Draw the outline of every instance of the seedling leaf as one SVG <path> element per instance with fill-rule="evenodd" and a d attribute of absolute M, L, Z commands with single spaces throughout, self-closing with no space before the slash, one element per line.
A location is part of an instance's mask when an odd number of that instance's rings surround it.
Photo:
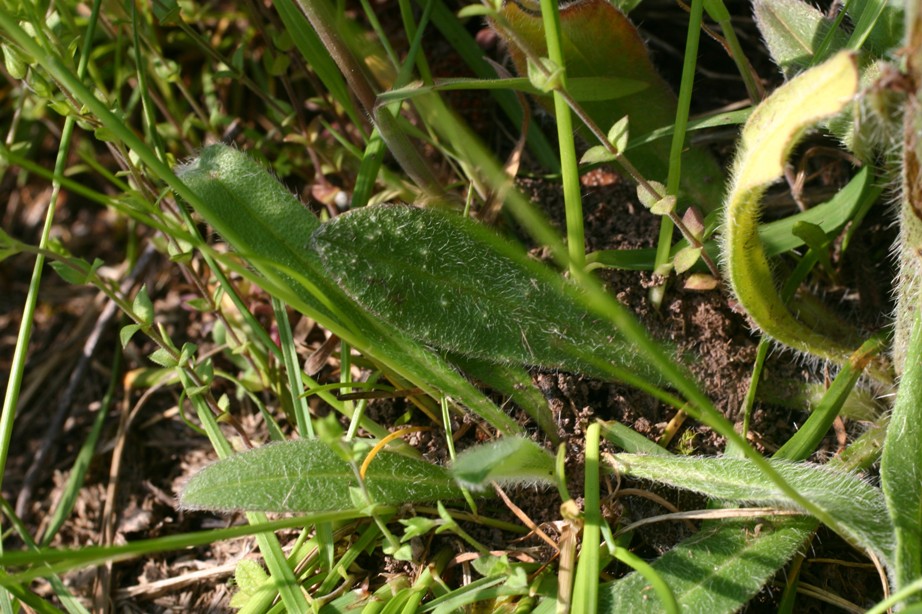
<path fill-rule="evenodd" d="M 459 454 L 450 469 L 451 476 L 467 488 L 485 489 L 491 481 L 506 484 L 538 483 L 553 484 L 555 479 L 555 459 L 549 452 L 531 440 L 519 437 L 508 437 L 469 449 Z"/>
<path fill-rule="evenodd" d="M 606 137 L 620 154 L 626 150 L 629 138 L 629 126 L 628 115 L 618 120 L 610 129 Z"/>
<path fill-rule="evenodd" d="M 655 203 L 650 209 L 651 213 L 663 216 L 670 215 L 675 210 L 677 203 L 677 199 L 675 195 L 666 195 Z"/>
<path fill-rule="evenodd" d="M 691 268 L 700 259 L 702 248 L 689 246 L 682 249 L 677 253 L 673 260 L 674 268 L 676 274 L 682 274 Z"/>
<path fill-rule="evenodd" d="M 610 162 L 615 160 L 617 156 L 611 153 L 605 146 L 599 145 L 590 148 L 584 153 L 580 160 L 580 164 L 593 164 Z"/>
<path fill-rule="evenodd" d="M 481 4 L 474 4 L 470 5 L 466 5 L 459 10 L 457 14 L 460 19 L 465 19 L 473 17 L 486 17 L 494 15 L 496 11 L 492 8 Z"/>
<path fill-rule="evenodd" d="M 159 348 L 151 353 L 148 357 L 151 361 L 160 366 L 169 368 L 177 366 L 177 361 L 165 348 Z"/>
<path fill-rule="evenodd" d="M 545 93 L 550 92 L 561 87 L 563 74 L 563 68 L 554 64 L 549 58 L 542 58 L 538 59 L 541 64 L 541 68 L 531 61 L 528 62 L 527 76 L 531 84 L 538 90 Z"/>
<path fill-rule="evenodd" d="M 349 494 L 350 488 L 359 488 L 354 466 L 340 457 L 329 445 L 317 439 L 273 443 L 220 460 L 193 476 L 182 491 L 179 502 L 184 508 L 232 511 L 301 512 L 343 511 L 357 509 Z M 399 505 L 405 503 L 459 498 L 462 494 L 442 467 L 387 451 L 378 454 L 369 465 L 365 476 L 364 487 L 373 503 L 381 505 Z"/>
<path fill-rule="evenodd" d="M 667 192 L 665 185 L 660 182 L 653 180 L 655 181 L 648 181 L 649 186 L 652 188 L 655 194 L 651 193 L 651 191 L 642 186 L 637 186 L 637 193 L 638 199 L 643 206 L 650 209 L 658 203 Z"/>
<path fill-rule="evenodd" d="M 143 285 L 138 292 L 132 304 L 132 309 L 140 321 L 145 326 L 150 326 L 153 324 L 154 314 L 153 304 L 147 293 L 146 285 Z"/>
<path fill-rule="evenodd" d="M 137 324 L 128 324 L 121 328 L 119 334 L 120 342 L 123 349 L 127 346 L 134 334 L 141 329 L 141 325 Z"/>

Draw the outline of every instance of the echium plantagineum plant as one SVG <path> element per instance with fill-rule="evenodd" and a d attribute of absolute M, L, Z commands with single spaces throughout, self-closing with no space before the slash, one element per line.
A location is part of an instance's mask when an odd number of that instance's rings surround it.
<path fill-rule="evenodd" d="M 210 246 L 189 229 L 181 236 L 212 265 L 224 293 L 236 297 L 223 269 L 253 281 L 272 296 L 283 348 L 267 343 L 288 376 L 280 386 L 301 438 L 235 453 L 208 401 L 215 368 L 191 343 L 178 348 L 162 333 L 146 293 L 118 304 L 135 322 L 122 330 L 123 342 L 141 330 L 161 346 L 151 360 L 175 372 L 220 460 L 190 478 L 179 499 L 184 508 L 246 512 L 270 571 L 241 563 L 235 604 L 249 611 L 348 611 L 358 607 L 451 612 L 484 600 L 498 607 L 584 612 L 684 611 L 731 612 L 741 608 L 802 550 L 821 523 L 870 556 L 885 572 L 891 597 L 874 608 L 917 602 L 922 583 L 922 230 L 922 19 L 917 4 L 849 3 L 850 31 L 799 0 L 756 0 L 758 25 L 787 81 L 748 112 L 729 180 L 709 152 L 685 144 L 697 36 L 705 10 L 723 29 L 754 101 L 762 97 L 729 26 L 729 14 L 720 0 L 692 2 L 684 81 L 676 98 L 653 68 L 638 32 L 621 10 L 602 0 L 579 0 L 562 8 L 552 1 L 513 0 L 464 8 L 461 17 L 485 17 L 507 44 L 521 77 L 448 82 L 431 79 L 419 46 L 430 22 L 462 49 L 470 36 L 442 3 L 422 2 L 418 21 L 408 2 L 401 2 L 410 51 L 402 63 L 383 39 L 373 46 L 355 22 L 326 2 L 278 0 L 274 6 L 288 34 L 363 141 L 351 210 L 330 218 L 313 215 L 250 155 L 226 145 L 212 145 L 173 169 L 8 11 L 0 9 L 6 59 L 31 59 L 84 108 L 64 111 L 92 115 L 100 131 L 123 146 L 227 242 L 233 253 Z M 585 254 L 571 113 L 578 119 L 577 137 L 591 143 L 584 162 L 610 162 L 637 181 L 640 200 L 665 219 L 660 251 L 648 267 L 661 274 L 694 269 L 700 282 L 724 283 L 765 339 L 836 365 L 838 373 L 804 425 L 769 459 L 757 452 L 702 392 L 679 359 L 655 341 L 590 271 L 619 261 L 616 254 Z M 882 182 L 899 195 L 897 305 L 891 351 L 856 331 L 833 338 L 818 326 L 817 307 L 792 307 L 792 283 L 779 287 L 769 258 L 796 247 L 808 247 L 792 277 L 800 282 L 838 234 L 879 195 Z M 594 422 L 586 427 L 583 509 L 567 491 L 563 447 L 555 460 L 472 379 L 503 393 L 526 411 L 550 441 L 559 439 L 553 417 L 527 368 L 567 371 L 630 385 L 709 426 L 729 442 L 723 458 L 677 456 L 621 425 Z M 439 90 L 462 87 L 521 89 L 537 97 L 558 121 L 559 161 L 538 138 L 528 143 L 562 177 L 567 213 L 566 243 L 514 188 L 506 171 L 441 101 Z M 284 307 L 302 312 L 339 340 L 343 390 L 364 387 L 408 395 L 430 416 L 440 415 L 452 461 L 447 468 L 392 440 L 414 427 L 390 431 L 363 414 L 366 405 L 324 396 L 350 425 L 312 416 L 303 395 L 329 393 L 301 372 Z M 701 493 L 718 505 L 698 516 L 712 521 L 654 561 L 644 561 L 630 551 L 630 527 L 614 527 L 601 515 L 600 482 L 607 474 L 631 476 Z M 557 569 L 492 554 L 457 521 L 492 523 L 476 507 L 483 487 L 508 484 L 551 484 L 561 493 Z M 784 166 L 804 132 L 823 125 L 866 164 L 830 203 L 770 225 L 759 220 L 764 189 L 783 176 Z M 403 561 L 416 561 L 419 538 L 448 533 L 481 555 L 473 566 L 483 578 L 452 588 L 440 576 L 453 552 L 434 553 L 412 583 L 394 581 L 372 595 L 351 590 L 356 560 L 374 550 Z M 840 455 L 821 466 L 806 462 L 863 377 L 878 391 L 896 390 L 891 407 Z M 554 257 L 553 267 L 531 258 L 520 245 L 460 211 L 463 201 L 416 145 L 424 137 L 470 185 L 468 201 L 501 204 Z M 503 436 L 454 456 L 450 414 L 461 409 Z M 93 283 L 118 297 L 89 263 L 46 250 L 73 283 Z M 35 567 L 0 578 L 0 585 L 20 590 L 55 554 L 42 551 L 28 559 Z M 309 527 L 289 559 L 266 528 Z M 388 191 L 415 204 L 369 204 L 382 176 Z M 599 572 L 615 559 L 634 571 L 603 583 Z M 374 380 L 352 382 L 353 349 Z M 37 250 L 3 235 L 2 254 Z M 880 488 L 859 475 L 880 459 Z M 404 174 L 397 180 L 382 164 L 386 149 Z M 298 513 L 299 517 L 268 524 L 265 512 Z M 600 453 L 602 436 L 625 452 Z M 415 125 L 399 112 L 402 104 L 413 104 Z M 789 609 L 797 577 L 792 573 L 784 602 Z M 283 439 L 282 430 L 269 418 L 272 438 Z M 27 561 L 4 553 L 0 565 Z M 482 71 L 477 49 L 466 60 Z M 684 235 L 672 245 L 671 223 Z M 364 16 L 379 31 L 373 11 Z"/>
<path fill-rule="evenodd" d="M 733 501 L 798 515 L 773 520 L 773 528 L 751 538 L 742 521 L 727 521 L 710 527 L 649 565 L 631 559 L 617 541 L 608 541 L 608 554 L 633 565 L 638 572 L 600 586 L 593 575 L 591 544 L 604 526 L 588 497 L 577 582 L 593 597 L 574 592 L 573 607 L 632 612 L 649 604 L 643 587 L 655 586 L 659 607 L 679 603 L 694 612 L 705 603 L 718 611 L 734 611 L 800 549 L 820 522 L 873 555 L 887 571 L 898 601 L 920 589 L 919 422 L 915 417 L 922 405 L 922 332 L 919 325 L 919 200 L 915 198 L 916 92 L 890 99 L 880 92 L 879 76 L 899 40 L 901 10 L 889 5 L 862 38 L 847 38 L 810 6 L 788 1 L 756 3 L 756 15 L 771 48 L 790 80 L 754 109 L 744 127 L 718 230 L 723 274 L 736 298 L 765 336 L 800 352 L 837 363 L 842 369 L 805 426 L 769 460 L 757 455 L 634 322 L 577 270 L 568 283 L 484 227 L 447 211 L 393 205 L 358 209 L 315 227 L 308 242 L 268 221 L 260 231 L 236 222 L 234 212 L 216 210 L 213 204 L 258 211 L 250 221 L 274 219 L 267 196 L 231 204 L 230 194 L 242 194 L 243 187 L 230 187 L 236 176 L 253 176 L 242 153 L 220 148 L 209 151 L 179 174 L 200 195 L 227 184 L 221 198 L 209 197 L 200 213 L 272 282 L 309 302 L 324 297 L 310 313 L 332 309 L 331 317 L 358 309 L 351 322 L 329 321 L 330 329 L 364 349 L 420 387 L 445 395 L 450 371 L 417 371 L 389 349 L 374 321 L 406 334 L 405 347 L 418 342 L 443 351 L 442 356 L 482 374 L 484 361 L 502 368 L 525 365 L 567 369 L 633 384 L 687 411 L 725 435 L 743 458 L 690 458 L 673 456 L 633 440 L 614 426 L 605 432 L 630 452 L 604 457 L 609 470 L 696 491 L 723 502 Z M 775 285 L 758 214 L 764 188 L 782 177 L 786 159 L 805 131 L 823 122 L 873 168 L 856 177 L 851 206 L 858 206 L 876 180 L 902 178 L 896 328 L 891 362 L 879 356 L 880 340 L 851 344 L 859 333 L 832 338 L 792 311 L 785 293 Z M 866 370 L 877 387 L 900 383 L 888 424 L 883 418 L 842 456 L 822 466 L 804 463 Z M 456 464 L 455 477 L 471 488 L 491 480 L 560 482 L 561 475 L 544 453 L 512 438 L 506 448 L 469 452 Z M 538 89 L 566 95 L 566 85 L 555 80 L 555 63 L 541 61 L 546 71 L 537 70 L 522 49 L 545 30 L 536 4 L 524 13 L 516 2 L 487 13 L 520 49 L 518 67 Z M 254 451 L 225 473 L 220 463 L 194 479 L 183 497 L 187 505 L 229 509 L 244 504 L 224 494 L 245 475 L 257 476 L 263 468 Z M 806 219 L 786 226 L 813 249 L 806 261 L 828 246 L 827 230 Z M 562 10 L 562 41 L 575 39 L 571 21 L 586 13 L 607 15 L 614 9 L 590 0 Z M 609 133 L 608 159 L 631 160 L 625 127 L 616 122 Z M 669 159 L 668 148 L 638 153 L 640 171 L 660 180 L 656 168 Z M 881 488 L 870 485 L 853 472 L 875 462 L 875 445 L 883 445 Z M 579 117 L 597 120 L 591 97 L 572 95 Z M 291 250 L 272 254 L 257 244 L 268 226 L 273 228 L 272 250 Z M 740 582 L 736 589 L 718 596 L 716 587 L 727 578 Z M 818 48 L 790 50 L 792 34 Z M 583 88 L 584 66 L 574 65 L 573 82 Z M 909 42 L 917 17 L 912 10 L 905 18 Z M 666 214 L 662 195 L 645 199 Z M 629 94 L 616 94 L 630 119 Z M 468 408 L 483 403 L 469 390 Z M 616 10 L 618 28 L 632 28 Z M 915 63 L 902 67 L 911 83 Z M 688 403 L 663 388 L 664 384 L 678 390 Z M 644 81 L 636 72 L 615 77 Z M 323 287 L 311 297 L 299 288 Z M 721 568 L 712 578 L 700 570 Z M 357 329 L 374 337 L 355 338 Z"/>

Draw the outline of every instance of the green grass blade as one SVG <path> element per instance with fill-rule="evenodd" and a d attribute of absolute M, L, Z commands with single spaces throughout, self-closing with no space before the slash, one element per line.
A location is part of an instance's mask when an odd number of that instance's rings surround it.
<path fill-rule="evenodd" d="M 477 77 L 488 80 L 496 78 L 496 71 L 483 57 L 483 50 L 468 32 L 459 20 L 443 2 L 434 2 L 432 10 L 432 22 L 445 38 L 461 56 Z M 559 172 L 560 166 L 555 153 L 544 134 L 535 123 L 531 121 L 528 131 L 528 144 L 540 164 L 550 172 Z M 522 125 L 523 111 L 515 95 L 506 91 L 496 91 L 491 93 L 514 126 Z M 418 0 L 422 7 L 427 0 Z"/>
<path fill-rule="evenodd" d="M 600 471 L 599 462 L 600 424 L 594 421 L 586 430 L 584 492 L 583 532 L 573 592 L 572 612 L 579 614 L 594 614 L 599 611 L 599 583 L 601 527 L 602 520 L 600 506 Z"/>
<path fill-rule="evenodd" d="M 84 546 L 72 549 L 42 548 L 37 551 L 23 551 L 11 552 L 0 555 L 0 565 L 8 571 L 8 575 L 0 576 L 0 586 L 9 586 L 83 567 L 93 567 L 109 561 L 114 562 L 124 561 L 155 553 L 177 551 L 241 537 L 301 527 L 320 522 L 340 522 L 366 517 L 364 513 L 350 512 L 327 512 L 293 517 L 253 524 L 236 526 L 225 529 L 190 532 L 158 538 L 134 541 L 128 544 L 113 546 Z"/>
<path fill-rule="evenodd" d="M 685 51 L 683 57 L 683 66 L 672 136 L 666 185 L 666 195 L 678 195 L 682 176 L 682 154 L 685 147 L 689 113 L 694 82 L 704 5 L 704 0 L 692 0 L 688 25 Z M 663 216 L 661 220 L 654 271 L 662 271 L 671 260 L 670 255 L 674 225 L 668 216 Z M 664 283 L 650 287 L 649 293 L 652 304 L 658 308 L 662 302 L 665 290 Z M 702 212 L 710 209 L 708 202 L 693 202 Z M 697 174 L 698 169 L 686 169 L 686 174 Z"/>
<path fill-rule="evenodd" d="M 342 76 L 317 34 L 305 19 L 303 15 L 292 0 L 276 0 L 273 4 L 287 30 L 305 61 L 317 75 L 330 95 L 343 109 L 354 125 L 361 130 L 363 123 L 361 115 L 354 105 L 353 100 Z"/>
<path fill-rule="evenodd" d="M 553 93 L 553 107 L 557 130 L 566 221 L 566 232 L 570 266 L 571 270 L 583 269 L 585 260 L 585 238 L 580 183 L 573 131 L 572 115 L 565 99 L 559 91 Z M 564 55 L 559 9 L 556 0 L 540 0 L 540 6 L 548 58 L 552 64 L 562 68 L 560 75 L 560 86 L 565 89 L 567 85 L 566 59 Z"/>
<path fill-rule="evenodd" d="M 804 460 L 813 452 L 826 434 L 857 383 L 869 361 L 882 349 L 883 344 L 881 340 L 876 338 L 868 341 L 852 356 L 837 376 L 819 404 L 812 412 L 810 416 L 797 432 L 772 456 L 776 459 L 793 460 Z"/>
<path fill-rule="evenodd" d="M 308 438 L 314 437 L 314 429 L 306 399 L 301 393 L 304 388 L 301 369 L 299 363 L 293 335 L 285 306 L 279 299 L 272 297 L 272 305 L 279 333 L 283 360 L 288 381 L 291 398 L 291 405 L 295 414 L 298 430 L 301 437 Z"/>
<path fill-rule="evenodd" d="M 116 354 L 111 369 L 111 376 L 108 388 L 101 402 L 89 434 L 83 443 L 72 466 L 63 494 L 53 512 L 40 541 L 42 546 L 48 546 L 72 511 L 96 450 L 96 446 L 100 436 L 118 387 L 118 376 L 121 372 L 122 354 L 121 349 L 116 349 Z"/>

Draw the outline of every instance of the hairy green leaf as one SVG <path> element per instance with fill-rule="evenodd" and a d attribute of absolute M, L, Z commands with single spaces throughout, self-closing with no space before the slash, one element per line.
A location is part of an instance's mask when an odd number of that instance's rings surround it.
<path fill-rule="evenodd" d="M 520 437 L 506 437 L 499 440 L 471 448 L 459 454 L 450 469 L 451 475 L 463 485 L 470 488 L 485 488 L 492 480 L 502 484 L 540 483 L 553 484 L 555 473 L 555 459 L 549 452 L 531 440 Z"/>
<path fill-rule="evenodd" d="M 811 464 L 772 460 L 771 465 L 791 486 L 837 521 L 838 527 L 830 527 L 842 532 L 843 536 L 859 546 L 872 549 L 888 564 L 892 561 L 893 547 L 893 529 L 881 491 L 851 473 Z M 626 475 L 655 481 L 704 494 L 712 498 L 787 509 L 801 509 L 771 481 L 765 479 L 764 473 L 749 461 L 740 459 L 645 456 L 618 454 L 610 457 L 616 470 Z"/>
<path fill-rule="evenodd" d="M 311 232 L 319 226 L 319 221 L 260 165 L 243 153 L 222 144 L 203 149 L 198 158 L 177 170 L 184 183 L 199 196 L 196 209 L 235 249 L 259 274 L 247 269 L 241 271 L 288 304 L 316 320 L 323 326 L 396 373 L 432 394 L 445 393 L 506 433 L 520 432 L 520 427 L 441 358 L 398 330 L 387 326 L 359 307 L 334 284 L 308 244 Z"/>
<path fill-rule="evenodd" d="M 727 277 L 739 302 L 762 331 L 785 345 L 840 363 L 847 361 L 852 349 L 837 340 L 825 336 L 799 320 L 789 311 L 775 284 L 764 246 L 758 231 L 762 196 L 768 185 L 782 176 L 784 163 L 800 137 L 812 125 L 841 111 L 857 92 L 858 76 L 855 59 L 849 54 L 842 52 L 823 64 L 803 73 L 778 89 L 753 112 L 744 128 L 734 170 L 734 180 L 725 208 L 722 251 Z"/>
<path fill-rule="evenodd" d="M 226 511 L 314 512 L 353 510 L 357 507 L 350 495 L 350 489 L 359 487 L 356 467 L 345 460 L 326 443 L 318 439 L 274 443 L 223 459 L 207 467 L 191 478 L 181 493 L 180 503 L 184 508 Z M 384 451 L 377 454 L 369 465 L 363 482 L 371 503 L 385 505 L 459 498 L 462 494 L 443 468 L 402 455 Z"/>
<path fill-rule="evenodd" d="M 706 612 L 710 614 L 729 614 L 739 611 L 803 545 L 807 536 L 816 523 L 810 518 L 781 519 L 761 524 L 747 522 L 727 521 L 709 526 L 654 561 L 651 567 L 666 580 L 684 612 Z M 662 604 L 649 589 L 649 581 L 637 571 L 619 580 L 600 586 L 599 613 L 618 614 L 624 612 L 662 612 Z"/>
<path fill-rule="evenodd" d="M 827 54 L 845 48 L 848 41 L 846 33 L 840 29 L 833 30 L 833 21 L 827 18 L 814 6 L 801 0 L 754 0 L 753 7 L 756 23 L 765 40 L 773 60 L 788 77 L 817 63 L 824 58 L 816 58 L 815 53 L 828 34 L 833 38 L 827 48 Z"/>
<path fill-rule="evenodd" d="M 591 316 L 564 286 L 567 282 L 552 270 L 529 258 L 522 249 L 479 224 L 455 214 L 409 206 L 389 205 L 350 211 L 321 226 L 312 236 L 311 243 L 329 273 L 359 304 L 400 330 L 435 347 L 497 363 L 526 364 L 617 377 L 618 370 L 655 377 L 616 330 Z"/>

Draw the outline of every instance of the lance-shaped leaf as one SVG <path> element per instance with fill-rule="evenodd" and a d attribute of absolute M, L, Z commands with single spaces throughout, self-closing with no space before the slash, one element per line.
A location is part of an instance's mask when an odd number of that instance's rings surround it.
<path fill-rule="evenodd" d="M 632 135 L 640 137 L 656 129 L 674 125 L 677 105 L 675 95 L 653 66 L 646 48 L 636 28 L 622 13 L 606 0 L 580 0 L 560 7 L 560 24 L 567 83 L 595 82 L 592 99 L 573 91 L 576 99 L 602 131 L 607 131 L 621 118 L 628 116 Z M 707 211 L 719 206 L 723 188 L 723 170 L 707 150 L 692 148 L 683 157 L 683 190 Z M 539 57 L 548 55 L 539 4 L 536 0 L 518 0 L 503 3 L 502 15 L 512 33 Z M 670 138 L 663 138 L 628 150 L 627 156 L 647 179 L 666 181 L 670 151 Z M 509 49 L 518 72 L 523 75 L 527 73 L 526 57 L 513 38 L 508 37 Z M 640 91 L 624 92 L 625 83 L 641 83 L 646 86 Z M 552 108 L 550 98 L 541 98 L 542 104 Z M 501 35 L 505 35 L 503 28 L 497 28 Z M 605 98 L 598 92 L 609 92 Z"/>
<path fill-rule="evenodd" d="M 871 549 L 889 565 L 893 559 L 893 531 L 882 492 L 852 473 L 811 464 L 772 460 L 772 467 L 804 497 L 826 512 L 836 523 L 832 528 L 857 545 Z M 616 470 L 626 475 L 658 482 L 704 494 L 712 498 L 787 509 L 800 508 L 750 461 L 740 459 L 645 456 L 619 454 L 610 457 Z"/>
<path fill-rule="evenodd" d="M 809 518 L 784 518 L 756 527 L 756 523 L 741 521 L 726 521 L 712 524 L 654 561 L 651 566 L 667 583 L 685 612 L 706 612 L 710 614 L 729 614 L 739 611 L 777 572 L 800 549 L 816 522 Z M 619 580 L 602 585 L 599 590 L 599 613 L 618 614 L 624 612 L 661 612 L 663 607 L 649 587 L 649 580 L 636 571 Z"/>
<path fill-rule="evenodd" d="M 353 210 L 322 225 L 312 236 L 311 244 L 329 273 L 359 304 L 393 326 L 430 345 L 457 353 L 499 363 L 523 364 L 590 373 L 608 378 L 631 373 L 656 380 L 653 372 L 613 328 L 593 317 L 573 296 L 574 291 L 560 275 L 528 257 L 522 249 L 478 223 L 455 214 L 403 205 L 391 205 Z"/>
<path fill-rule="evenodd" d="M 355 304 L 327 275 L 317 257 L 307 246 L 311 232 L 319 226 L 319 220 L 261 166 L 244 153 L 223 145 L 215 145 L 202 150 L 198 158 L 176 170 L 184 183 L 200 197 L 195 209 L 255 270 L 240 268 L 242 273 L 294 308 L 304 313 L 384 366 L 431 394 L 445 394 L 460 402 L 505 433 L 511 434 L 521 431 L 520 427 L 444 360 L 399 330 L 388 327 Z"/>
<path fill-rule="evenodd" d="M 180 505 L 189 509 L 204 509 L 220 511 L 312 512 L 353 510 L 360 507 L 349 490 L 359 488 L 355 467 L 344 459 L 326 443 L 317 438 L 271 444 L 223 459 L 207 467 L 192 477 L 181 493 Z M 377 454 L 369 465 L 364 478 L 364 488 L 372 504 L 390 505 L 460 498 L 461 492 L 443 468 L 420 460 L 385 451 Z"/>

